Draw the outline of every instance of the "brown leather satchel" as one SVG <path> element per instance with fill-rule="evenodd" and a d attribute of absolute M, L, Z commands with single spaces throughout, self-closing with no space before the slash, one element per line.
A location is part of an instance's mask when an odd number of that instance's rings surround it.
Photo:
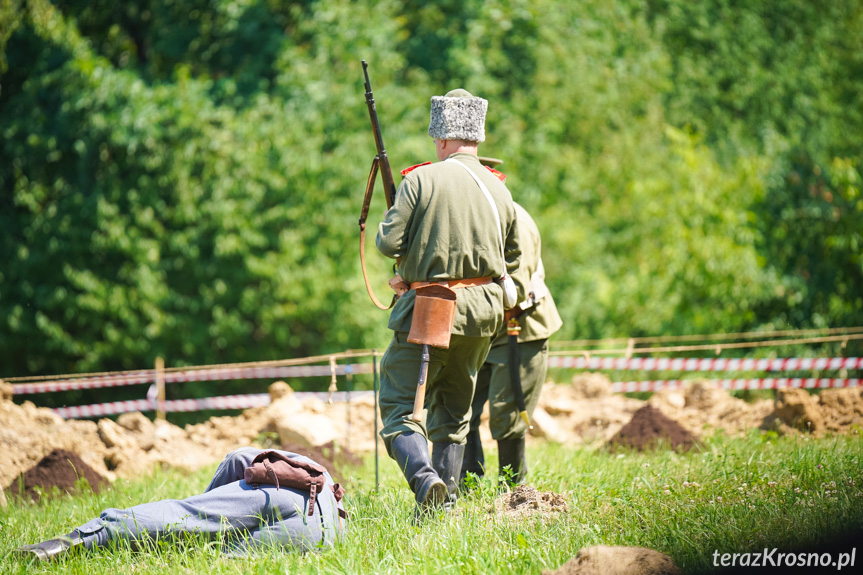
<path fill-rule="evenodd" d="M 415 288 L 415 301 L 410 332 L 407 339 L 408 343 L 425 344 L 445 349 L 449 347 L 456 309 L 456 292 L 446 285 L 433 284 Z"/>
<path fill-rule="evenodd" d="M 316 494 L 320 492 L 326 483 L 324 475 L 326 468 L 318 464 L 292 459 L 276 451 L 265 451 L 253 458 L 252 465 L 244 469 L 244 478 L 247 483 L 256 486 L 262 484 L 275 485 L 277 489 L 283 486 L 310 492 L 308 515 L 313 515 Z M 337 502 L 341 500 L 345 492 L 342 486 L 336 484 L 331 487 Z M 343 510 L 339 509 L 340 516 L 347 517 Z"/>

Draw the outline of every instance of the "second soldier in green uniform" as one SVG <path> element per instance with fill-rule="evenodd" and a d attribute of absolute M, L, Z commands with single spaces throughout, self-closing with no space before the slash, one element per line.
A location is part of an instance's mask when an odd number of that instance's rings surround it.
<path fill-rule="evenodd" d="M 505 325 L 494 337 L 489 353 L 479 373 L 472 408 L 472 416 L 462 468 L 462 481 L 468 472 L 482 476 L 486 468 L 479 430 L 481 415 L 485 402 L 489 401 L 489 424 L 492 437 L 497 440 L 499 457 L 499 474 L 511 484 L 523 484 L 527 471 L 525 452 L 525 438 L 528 424 L 520 417 L 511 380 L 511 354 Z M 537 404 L 547 372 L 548 338 L 560 328 L 562 323 L 553 299 L 545 284 L 545 274 L 541 256 L 541 240 L 538 228 L 528 213 L 516 202 L 516 211 L 519 224 L 521 254 L 520 267 L 512 276 L 527 291 L 527 298 L 512 310 L 506 312 L 507 321 L 514 318 L 518 323 L 518 359 L 520 384 L 524 395 L 527 414 L 531 417 Z M 484 164 L 491 166 L 501 161 L 482 158 Z"/>

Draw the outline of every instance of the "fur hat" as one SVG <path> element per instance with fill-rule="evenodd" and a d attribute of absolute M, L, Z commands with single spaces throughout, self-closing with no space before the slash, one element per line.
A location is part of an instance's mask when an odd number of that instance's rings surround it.
<path fill-rule="evenodd" d="M 465 90 L 457 89 L 449 92 L 444 96 L 432 96 L 431 101 L 430 121 L 428 133 L 432 138 L 440 140 L 462 140 L 479 143 L 485 141 L 484 126 L 488 103 L 485 99 L 473 96 Z"/>

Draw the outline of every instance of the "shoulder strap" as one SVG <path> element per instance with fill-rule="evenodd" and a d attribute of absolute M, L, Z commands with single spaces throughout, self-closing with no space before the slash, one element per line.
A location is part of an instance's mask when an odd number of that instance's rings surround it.
<path fill-rule="evenodd" d="M 499 240 L 500 249 L 504 265 L 503 264 L 504 276 L 506 273 L 506 262 L 501 229 L 501 222 L 499 212 L 487 187 L 470 168 L 458 160 L 450 157 L 445 160 L 445 161 L 454 163 L 462 167 L 469 173 L 480 188 L 491 207 L 494 214 L 497 220 L 497 229 Z"/>

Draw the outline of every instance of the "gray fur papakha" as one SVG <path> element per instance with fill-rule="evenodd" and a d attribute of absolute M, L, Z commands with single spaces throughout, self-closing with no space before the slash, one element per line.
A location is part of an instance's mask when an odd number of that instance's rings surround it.
<path fill-rule="evenodd" d="M 480 143 L 485 140 L 484 127 L 488 101 L 482 98 L 475 97 L 465 90 L 457 89 L 449 92 L 444 96 L 432 96 L 431 101 L 430 123 L 428 133 L 433 139 L 444 140 L 462 140 Z"/>

